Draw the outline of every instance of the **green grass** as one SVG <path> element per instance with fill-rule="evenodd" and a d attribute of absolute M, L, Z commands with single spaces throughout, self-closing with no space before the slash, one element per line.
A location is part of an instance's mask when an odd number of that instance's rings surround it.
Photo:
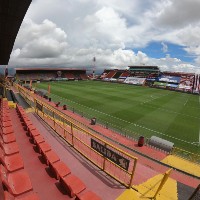
<path fill-rule="evenodd" d="M 70 109 L 74 108 L 76 112 L 83 114 L 83 116 L 90 118 L 95 116 L 100 123 L 106 125 L 110 128 L 120 131 L 121 133 L 135 137 L 142 135 L 149 138 L 153 135 L 163 138 L 175 143 L 175 146 L 198 153 L 200 153 L 200 148 L 191 143 L 199 141 L 200 121 L 200 98 L 198 95 L 194 95 L 165 90 L 129 85 L 109 83 L 105 82 L 87 81 L 70 81 L 66 82 L 51 82 L 51 96 L 54 101 L 60 101 L 64 104 L 67 104 Z M 37 88 L 42 88 L 47 90 L 48 83 L 37 84 Z"/>

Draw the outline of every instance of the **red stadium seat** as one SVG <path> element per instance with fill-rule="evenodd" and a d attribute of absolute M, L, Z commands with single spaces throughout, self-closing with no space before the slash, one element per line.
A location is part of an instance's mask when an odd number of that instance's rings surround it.
<path fill-rule="evenodd" d="M 36 194 L 32 193 L 29 194 L 29 193 L 24 196 L 23 194 L 23 197 L 18 197 L 16 198 L 7 191 L 4 191 L 4 200 L 39 200 L 39 198 Z"/>
<path fill-rule="evenodd" d="M 1 147 L 0 149 L 0 159 L 2 159 L 5 155 L 4 151 Z"/>
<path fill-rule="evenodd" d="M 43 154 L 51 150 L 51 146 L 47 143 L 45 142 L 41 142 L 43 143 L 39 143 L 38 146 L 39 153 Z"/>
<path fill-rule="evenodd" d="M 19 115 L 22 121 L 24 120 L 23 117 L 27 115 L 26 114 L 24 110 L 22 109 L 19 110 Z"/>
<path fill-rule="evenodd" d="M 36 127 L 32 124 L 29 125 L 24 129 L 28 131 L 27 134 L 27 136 L 31 136 L 31 131 L 37 130 L 36 129 Z"/>
<path fill-rule="evenodd" d="M 57 162 L 61 160 L 60 159 L 57 154 L 53 151 L 52 150 L 50 151 L 44 153 L 44 154 L 46 162 L 47 165 L 51 165 L 52 167 L 52 164 Z"/>
<path fill-rule="evenodd" d="M 10 112 L 8 111 L 9 112 L 3 111 L 1 112 L 0 113 L 0 117 L 2 118 L 6 117 L 10 117 Z M 2 119 L 2 121 L 3 121 L 3 120 Z"/>
<path fill-rule="evenodd" d="M 38 136 L 33 137 L 33 140 L 34 144 L 38 145 L 40 143 L 44 142 L 44 138 L 40 135 L 36 135 Z"/>
<path fill-rule="evenodd" d="M 31 129 L 29 133 L 32 138 L 37 136 L 40 135 L 39 131 L 36 129 L 32 130 Z"/>
<path fill-rule="evenodd" d="M 57 179 L 59 180 L 62 176 L 62 178 L 70 174 L 71 174 L 71 172 L 69 168 L 68 168 L 66 164 L 61 161 L 59 161 L 57 162 L 52 164 L 52 168 L 55 174 L 56 178 Z"/>
<path fill-rule="evenodd" d="M 9 172 L 13 172 L 24 168 L 23 160 L 20 154 L 18 153 L 16 154 L 15 154 L 8 156 L 3 156 L 5 157 L 1 158 L 1 161 L 4 166 L 7 170 Z"/>
<path fill-rule="evenodd" d="M 14 133 L 13 127 L 11 126 L 9 127 L 4 127 L 2 128 L 2 132 L 3 134 L 7 134 Z"/>
<path fill-rule="evenodd" d="M 5 134 L 2 135 L 3 141 L 5 144 L 12 143 L 10 142 L 15 142 L 16 140 L 14 133 L 10 133 L 10 134 L 3 135 Z"/>
<path fill-rule="evenodd" d="M 1 117 L 3 116 L 7 116 L 5 115 L 10 116 L 10 112 L 9 109 L 4 109 L 6 110 L 1 110 L 0 114 L 1 112 Z"/>
<path fill-rule="evenodd" d="M 28 131 L 30 132 L 32 130 L 36 130 L 36 128 L 33 124 L 29 124 L 31 125 L 28 125 Z"/>
<path fill-rule="evenodd" d="M 7 121 L 11 121 L 10 116 L 6 115 L 8 116 L 2 116 L 2 121 L 7 122 Z"/>
<path fill-rule="evenodd" d="M 32 191 L 32 185 L 29 177 L 26 171 L 24 170 L 20 170 L 12 173 L 8 173 L 5 168 L 1 165 L 1 177 L 3 186 L 7 189 L 9 193 L 10 193 L 14 196 L 18 196 L 27 192 Z"/>
<path fill-rule="evenodd" d="M 76 200 L 103 200 L 93 192 L 91 191 L 87 191 L 79 194 L 78 193 L 75 199 Z"/>
<path fill-rule="evenodd" d="M 28 127 L 31 125 L 33 125 L 29 118 L 28 117 L 24 117 L 23 119 L 25 124 L 25 128 L 23 129 L 28 130 Z"/>
<path fill-rule="evenodd" d="M 17 153 L 19 153 L 19 147 L 17 143 L 15 142 L 11 142 L 13 143 L 3 144 L 2 147 L 3 150 L 5 155 L 11 155 Z"/>
<path fill-rule="evenodd" d="M 35 194 L 32 194 L 28 195 L 24 197 L 17 198 L 16 200 L 39 200 L 39 197 Z"/>
<path fill-rule="evenodd" d="M 9 193 L 9 192 L 5 190 L 4 193 L 4 200 L 15 200 L 15 197 Z"/>
<path fill-rule="evenodd" d="M 12 126 L 11 121 L 8 121 L 4 122 L 3 120 L 2 125 L 2 127 L 6 128 L 7 127 L 11 127 Z"/>
<path fill-rule="evenodd" d="M 86 189 L 86 188 L 85 184 L 76 176 L 71 174 L 62 178 L 61 176 L 60 182 L 63 187 L 67 190 L 67 192 L 71 198 L 74 197 L 81 192 Z"/>

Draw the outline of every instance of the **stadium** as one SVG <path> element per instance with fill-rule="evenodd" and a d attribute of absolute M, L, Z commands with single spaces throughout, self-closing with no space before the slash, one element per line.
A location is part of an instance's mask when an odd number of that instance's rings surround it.
<path fill-rule="evenodd" d="M 1 111 L 0 130 L 0 199 L 33 200 L 53 200 L 57 199 L 92 200 L 112 200 L 153 199 L 164 200 L 170 199 L 174 200 L 199 199 L 200 195 L 200 130 L 199 126 L 200 118 L 199 111 L 200 95 L 200 74 L 190 73 L 161 71 L 158 66 L 128 66 L 128 69 L 106 69 L 99 75 L 87 75 L 87 69 L 73 68 L 37 68 L 32 67 L 16 68 L 16 73 L 14 77 L 9 76 L 7 68 L 5 68 L 5 74 L 1 77 L 0 92 L 0 107 Z M 0 65 L 7 65 L 14 42 L 22 21 L 31 2 L 30 0 L 10 1 L 0 0 L 2 8 L 0 22 L 1 28 L 6 20 L 7 25 L 0 33 Z M 13 11 L 15 7 L 16 11 L 14 16 Z"/>

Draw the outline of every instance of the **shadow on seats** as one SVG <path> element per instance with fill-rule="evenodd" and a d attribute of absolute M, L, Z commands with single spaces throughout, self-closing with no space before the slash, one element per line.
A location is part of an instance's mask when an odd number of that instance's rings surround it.
<path fill-rule="evenodd" d="M 58 190 L 64 195 L 68 195 L 66 190 L 65 189 L 60 183 L 61 182 L 56 182 L 55 184 Z"/>

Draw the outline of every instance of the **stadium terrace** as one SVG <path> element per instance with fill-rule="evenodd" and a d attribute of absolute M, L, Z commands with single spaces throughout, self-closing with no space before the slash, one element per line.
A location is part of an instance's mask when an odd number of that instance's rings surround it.
<path fill-rule="evenodd" d="M 17 68 L 15 77 L 11 77 L 6 66 L 5 74 L 0 76 L 0 200 L 121 200 L 142 199 L 173 200 L 200 199 L 200 131 L 199 124 L 200 118 L 199 111 L 200 99 L 199 95 L 200 89 L 200 74 L 161 72 L 158 66 L 130 66 L 128 70 L 110 69 L 105 70 L 101 75 L 95 75 L 95 70 L 88 76 L 86 69 L 64 68 Z M 32 0 L 0 0 L 0 65 L 8 65 L 15 39 L 25 15 Z M 94 64 L 97 58 L 93 57 Z"/>

